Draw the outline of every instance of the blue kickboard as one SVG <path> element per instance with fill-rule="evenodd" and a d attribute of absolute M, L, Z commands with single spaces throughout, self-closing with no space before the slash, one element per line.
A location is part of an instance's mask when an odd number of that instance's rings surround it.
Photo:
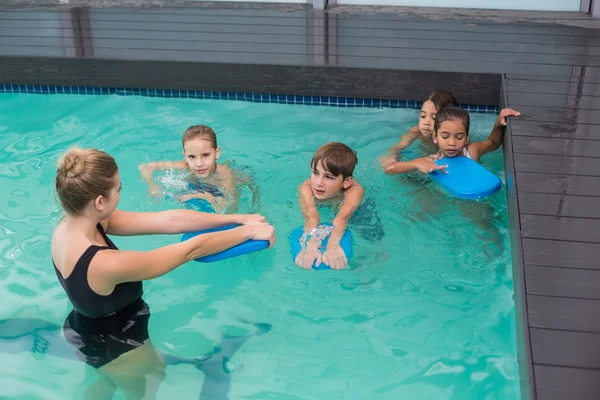
<path fill-rule="evenodd" d="M 460 156 L 449 158 L 443 158 L 434 162 L 439 165 L 447 165 L 446 169 L 447 173 L 440 171 L 434 171 L 428 175 L 437 182 L 449 192 L 456 197 L 466 199 L 478 199 L 487 197 L 492 195 L 498 191 L 502 184 L 501 179 L 479 163 L 467 157 Z"/>
<path fill-rule="evenodd" d="M 305 231 L 302 225 L 292 231 L 289 237 L 291 255 L 294 261 L 302 249 L 300 242 L 300 239 Z M 340 245 L 344 252 L 349 265 L 353 254 L 352 245 L 353 237 L 350 231 L 346 229 L 340 241 Z M 331 269 L 329 265 L 322 263 L 316 266 L 316 262 L 313 262 L 312 269 L 315 270 L 329 270 Z M 326 248 L 329 238 L 329 236 L 322 241 L 322 248 Z M 331 226 L 331 223 L 323 223 L 319 225 L 326 225 Z"/>
<path fill-rule="evenodd" d="M 249 240 L 239 244 L 221 252 L 194 259 L 194 261 L 203 262 L 213 262 L 261 250 L 268 248 L 269 242 L 266 240 Z M 232 229 L 240 225 L 233 224 L 232 225 L 228 225 L 196 232 L 185 233 L 181 239 L 182 242 L 201 234 Z"/>

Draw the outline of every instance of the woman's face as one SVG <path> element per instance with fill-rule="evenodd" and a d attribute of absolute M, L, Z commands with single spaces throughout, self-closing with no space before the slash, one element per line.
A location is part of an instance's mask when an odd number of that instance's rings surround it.
<path fill-rule="evenodd" d="M 114 183 L 113 187 L 109 193 L 108 197 L 100 196 L 97 197 L 95 203 L 96 208 L 101 214 L 101 220 L 106 219 L 110 217 L 117 207 L 120 199 L 120 194 L 122 186 L 120 179 L 120 175 L 117 171 L 113 179 Z"/>

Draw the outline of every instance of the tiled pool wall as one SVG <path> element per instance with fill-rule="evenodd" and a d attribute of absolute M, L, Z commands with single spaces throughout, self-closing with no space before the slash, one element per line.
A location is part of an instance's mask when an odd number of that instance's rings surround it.
<path fill-rule="evenodd" d="M 253 64 L 238 64 L 95 59 L 89 58 L 29 57 L 3 57 L 0 66 L 0 91 L 26 93 L 54 93 L 140 95 L 155 97 L 168 97 L 236 100 L 269 103 L 303 104 L 345 107 L 367 107 L 420 108 L 423 101 L 432 90 L 446 90 L 453 93 L 462 107 L 474 112 L 497 112 L 500 96 L 501 74 L 477 74 L 454 72 L 440 72 L 363 68 Z"/>
<path fill-rule="evenodd" d="M 101 95 L 113 94 L 126 96 L 137 95 L 152 97 L 185 98 L 244 101 L 262 103 L 269 103 L 292 104 L 341 107 L 404 108 L 420 109 L 422 101 L 401 100 L 393 99 L 361 98 L 337 96 L 319 96 L 284 94 L 249 93 L 239 92 L 224 92 L 189 90 L 167 89 L 127 88 L 101 87 L 49 85 L 7 84 L 0 83 L 0 93 L 66 94 Z M 459 105 L 470 112 L 491 113 L 497 113 L 499 108 L 495 105 L 465 104 Z"/>

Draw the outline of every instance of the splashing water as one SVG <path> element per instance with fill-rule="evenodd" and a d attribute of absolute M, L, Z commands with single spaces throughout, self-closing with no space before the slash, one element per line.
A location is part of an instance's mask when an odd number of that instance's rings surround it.
<path fill-rule="evenodd" d="M 304 232 L 300 239 L 302 250 L 306 250 L 306 247 L 309 240 L 314 237 L 314 239 L 320 243 L 326 238 L 335 230 L 335 226 L 324 225 L 320 225 L 308 232 L 304 230 Z"/>

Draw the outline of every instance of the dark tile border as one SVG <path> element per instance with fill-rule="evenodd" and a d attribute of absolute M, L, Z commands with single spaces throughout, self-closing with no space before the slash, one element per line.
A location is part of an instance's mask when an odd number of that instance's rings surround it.
<path fill-rule="evenodd" d="M 358 98 L 335 96 L 317 96 L 282 94 L 248 93 L 240 92 L 224 92 L 189 90 L 167 89 L 128 88 L 78 86 L 50 85 L 0 84 L 0 93 L 56 94 L 105 95 L 113 94 L 125 96 L 135 96 L 206 99 L 221 100 L 231 100 L 264 103 L 271 103 L 344 107 L 400 108 L 420 109 L 422 101 L 397 100 L 391 99 Z M 487 113 L 498 113 L 498 107 L 494 105 L 461 104 L 460 106 L 470 112 Z"/>
<path fill-rule="evenodd" d="M 103 88 L 135 88 L 153 90 L 180 90 L 189 95 L 189 91 L 291 95 L 368 99 L 401 100 L 420 102 L 428 96 L 431 91 L 443 89 L 455 94 L 461 104 L 498 105 L 501 74 L 440 72 L 386 69 L 322 66 L 313 65 L 307 66 L 256 64 L 243 64 L 195 62 L 114 60 L 79 57 L 72 58 L 0 56 L 0 83 L 18 85 L 37 85 Z"/>

